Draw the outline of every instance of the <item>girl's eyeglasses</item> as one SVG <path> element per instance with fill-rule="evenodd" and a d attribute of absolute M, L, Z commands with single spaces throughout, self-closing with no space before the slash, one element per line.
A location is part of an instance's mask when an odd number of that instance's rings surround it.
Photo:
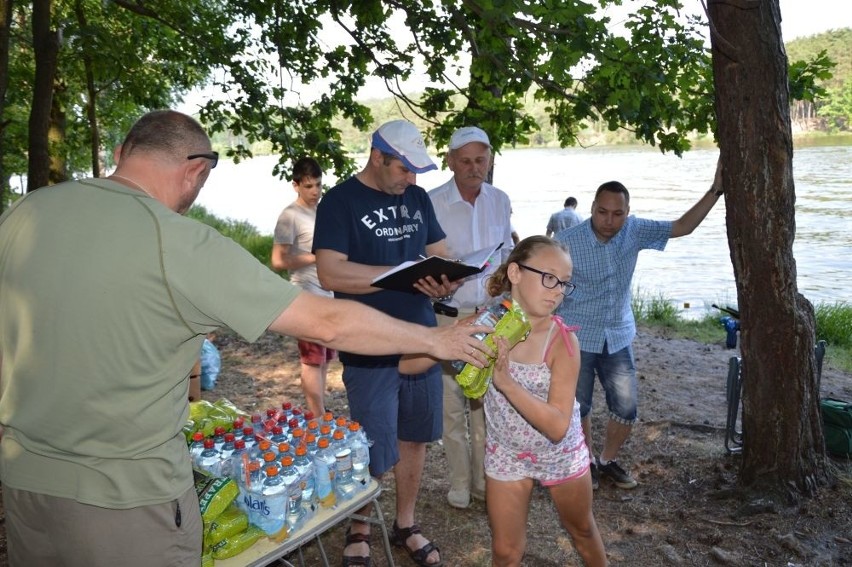
<path fill-rule="evenodd" d="M 544 287 L 548 289 L 553 289 L 561 285 L 563 295 L 568 296 L 572 294 L 576 288 L 575 284 L 569 281 L 563 281 L 553 274 L 536 269 L 523 264 L 518 263 L 517 265 L 521 268 L 541 275 L 541 282 Z"/>

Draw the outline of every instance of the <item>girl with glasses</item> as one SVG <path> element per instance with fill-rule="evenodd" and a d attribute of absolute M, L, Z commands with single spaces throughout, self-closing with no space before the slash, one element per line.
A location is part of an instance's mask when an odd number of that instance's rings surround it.
<path fill-rule="evenodd" d="M 497 352 L 492 381 L 484 397 L 486 424 L 486 504 L 492 535 L 492 566 L 520 566 L 525 551 L 527 519 L 532 492 L 536 482 L 548 488 L 562 524 L 572 537 L 577 552 L 588 566 L 607 565 L 605 550 L 592 510 L 592 486 L 588 451 L 583 436 L 575 394 L 580 362 L 578 341 L 573 328 L 568 328 L 553 313 L 575 286 L 570 282 L 572 262 L 568 251 L 555 240 L 544 236 L 532 236 L 521 241 L 488 281 L 488 292 L 492 297 L 508 292 L 526 314 L 531 326 L 529 337 L 510 349 L 505 339 L 496 337 Z M 433 359 L 403 357 L 399 365 L 402 372 L 415 372 L 425 364 L 434 364 Z"/>

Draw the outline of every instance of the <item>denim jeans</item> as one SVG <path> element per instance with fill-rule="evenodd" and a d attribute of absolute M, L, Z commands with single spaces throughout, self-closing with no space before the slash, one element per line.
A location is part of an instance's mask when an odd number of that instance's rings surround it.
<path fill-rule="evenodd" d="M 611 419 L 625 425 L 632 425 L 637 420 L 637 405 L 638 393 L 636 371 L 631 345 L 614 353 L 609 353 L 606 343 L 601 353 L 581 351 L 581 363 L 576 393 L 576 397 L 580 405 L 581 416 L 585 417 L 591 412 L 595 377 L 597 376 L 604 390 Z"/>

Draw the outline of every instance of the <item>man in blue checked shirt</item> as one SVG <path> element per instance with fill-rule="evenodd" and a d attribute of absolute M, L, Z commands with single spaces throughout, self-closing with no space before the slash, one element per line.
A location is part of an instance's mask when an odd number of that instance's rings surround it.
<path fill-rule="evenodd" d="M 631 283 L 639 252 L 644 249 L 664 250 L 668 239 L 688 235 L 701 223 L 723 193 L 721 182 L 721 166 L 718 165 L 713 185 L 707 193 L 676 221 L 657 221 L 629 216 L 629 192 L 621 182 L 611 181 L 603 184 L 597 190 L 591 210 L 591 217 L 580 224 L 558 232 L 554 238 L 568 246 L 574 263 L 572 281 L 577 285 L 575 293 L 565 299 L 557 312 L 567 324 L 579 326 L 578 336 L 581 350 L 581 366 L 576 396 L 580 406 L 583 428 L 590 455 L 594 455 L 590 414 L 596 373 L 606 394 L 609 416 L 603 449 L 598 457 L 592 457 L 593 488 L 598 488 L 600 476 L 611 479 L 618 488 L 629 489 L 636 487 L 638 482 L 616 462 L 618 452 L 629 436 L 637 417 L 637 376 L 631 344 L 637 332 L 631 306 Z"/>

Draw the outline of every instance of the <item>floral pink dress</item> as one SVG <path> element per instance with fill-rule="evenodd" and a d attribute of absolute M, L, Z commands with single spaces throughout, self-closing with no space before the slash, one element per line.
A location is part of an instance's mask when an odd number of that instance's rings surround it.
<path fill-rule="evenodd" d="M 575 398 L 570 426 L 563 438 L 557 444 L 550 441 L 523 418 L 506 398 L 491 384 L 485 394 L 484 403 L 486 422 L 486 453 L 484 466 L 486 475 L 496 480 L 511 481 L 527 478 L 535 479 L 545 486 L 558 484 L 583 475 L 589 467 L 589 455 L 582 432 L 579 405 Z M 510 361 L 510 373 L 514 380 L 531 393 L 543 400 L 547 399 L 551 376 L 550 369 L 544 361 L 552 342 L 551 337 L 556 329 L 565 341 L 570 356 L 576 356 L 567 339 L 567 332 L 574 331 L 577 327 L 566 327 L 559 317 L 553 316 L 553 323 L 549 331 L 541 364 L 523 364 Z"/>

